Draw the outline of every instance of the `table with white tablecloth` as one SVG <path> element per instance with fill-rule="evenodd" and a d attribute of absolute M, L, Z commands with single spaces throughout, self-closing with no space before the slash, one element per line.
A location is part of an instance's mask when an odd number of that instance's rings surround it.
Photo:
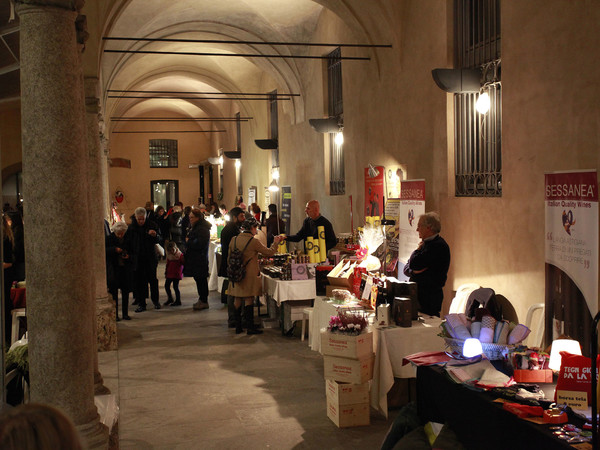
<path fill-rule="evenodd" d="M 422 321 L 413 321 L 411 327 L 390 327 L 374 329 L 374 344 L 375 358 L 371 391 L 371 406 L 380 412 L 387 418 L 387 395 L 394 383 L 394 378 L 416 378 L 416 369 L 410 364 L 403 366 L 402 361 L 404 357 L 417 352 L 444 351 L 445 345 L 444 340 L 438 336 L 441 319 L 437 317 L 427 317 Z"/>
<path fill-rule="evenodd" d="M 302 280 L 284 280 L 276 279 L 262 273 L 262 280 L 263 292 L 267 297 L 271 299 L 274 307 L 283 309 L 281 315 L 282 325 L 282 331 L 286 333 L 291 330 L 295 320 L 301 320 L 304 307 L 311 306 L 316 296 L 316 284 L 314 279 Z"/>
<path fill-rule="evenodd" d="M 219 282 L 218 272 L 219 268 L 217 262 L 216 253 L 220 246 L 220 241 L 215 241 L 211 240 L 209 243 L 208 257 L 209 263 L 209 274 L 208 285 L 209 291 L 218 290 L 220 291 L 220 287 L 223 281 Z"/>

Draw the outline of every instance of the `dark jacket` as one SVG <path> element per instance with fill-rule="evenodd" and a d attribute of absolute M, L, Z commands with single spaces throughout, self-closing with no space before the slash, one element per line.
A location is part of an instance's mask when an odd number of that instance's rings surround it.
<path fill-rule="evenodd" d="M 116 289 L 120 288 L 129 292 L 131 288 L 132 258 L 131 243 L 127 232 L 121 241 L 113 232 L 106 239 L 106 264 L 108 289 L 111 293 Z M 125 252 L 117 253 L 116 248 L 120 248 Z M 124 253 L 130 256 L 128 258 L 123 258 Z"/>
<path fill-rule="evenodd" d="M 275 236 L 286 233 L 285 228 L 285 223 L 279 218 L 277 214 L 273 214 L 265 221 L 266 229 L 267 243 L 267 247 L 270 247 L 273 242 Z"/>
<path fill-rule="evenodd" d="M 420 305 L 420 311 L 430 315 L 440 315 L 443 298 L 443 287 L 446 281 L 450 262 L 450 252 L 448 244 L 441 236 L 437 235 L 433 239 L 425 240 L 423 246 L 415 250 L 411 255 L 403 271 L 405 275 L 409 277 L 411 281 L 417 282 L 418 291 L 418 297 Z M 420 273 L 414 273 L 423 269 L 427 269 Z"/>
<path fill-rule="evenodd" d="M 158 258 L 155 249 L 155 244 L 159 242 L 158 231 L 157 225 L 150 220 L 146 220 L 143 226 L 139 226 L 135 219 L 129 227 L 126 234 L 129 236 L 131 252 L 132 268 L 134 271 L 143 265 L 153 266 L 156 267 L 158 263 Z M 153 229 L 158 235 L 152 237 L 148 232 Z"/>
<path fill-rule="evenodd" d="M 201 217 L 188 232 L 188 239 L 186 245 L 184 270 L 183 274 L 187 277 L 208 277 L 208 253 L 210 237 L 211 224 Z"/>
<path fill-rule="evenodd" d="M 306 217 L 300 230 L 296 235 L 288 236 L 287 235 L 286 240 L 292 242 L 299 242 L 307 237 L 311 236 L 315 239 L 318 239 L 318 227 L 323 225 L 325 232 L 326 247 L 327 251 L 336 246 L 337 240 L 332 224 L 323 216 L 321 214 L 315 221 L 309 217 Z"/>
<path fill-rule="evenodd" d="M 176 212 L 169 215 L 170 231 L 170 240 L 174 241 L 178 246 L 181 250 L 181 245 L 184 240 L 184 235 L 182 227 L 182 212 Z"/>
<path fill-rule="evenodd" d="M 228 256 L 229 252 L 229 246 L 232 239 L 236 236 L 240 234 L 240 224 L 235 220 L 227 223 L 223 229 L 221 233 L 221 262 L 218 273 L 218 276 L 223 277 L 227 277 Z"/>

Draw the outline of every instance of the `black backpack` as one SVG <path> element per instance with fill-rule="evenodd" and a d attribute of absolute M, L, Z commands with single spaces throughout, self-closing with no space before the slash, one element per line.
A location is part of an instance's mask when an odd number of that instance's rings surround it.
<path fill-rule="evenodd" d="M 249 260 L 245 263 L 243 263 L 243 254 L 253 238 L 249 239 L 243 250 L 241 251 L 236 247 L 237 235 L 233 245 L 234 247 L 228 256 L 227 275 L 229 281 L 233 283 L 237 282 L 241 282 L 244 278 L 246 274 L 246 266 Z"/>

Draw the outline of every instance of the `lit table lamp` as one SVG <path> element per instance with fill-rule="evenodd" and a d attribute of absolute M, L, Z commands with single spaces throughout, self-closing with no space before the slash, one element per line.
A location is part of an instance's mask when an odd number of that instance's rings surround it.
<path fill-rule="evenodd" d="M 562 358 L 560 354 L 561 351 L 565 351 L 572 354 L 578 355 L 582 355 L 581 348 L 579 342 L 571 339 L 558 339 L 553 341 L 552 346 L 550 357 L 549 366 L 553 371 L 560 371 L 561 363 Z"/>
<path fill-rule="evenodd" d="M 474 338 L 469 338 L 464 341 L 463 347 L 463 356 L 466 358 L 471 358 L 482 354 L 483 352 L 481 343 L 478 339 Z"/>

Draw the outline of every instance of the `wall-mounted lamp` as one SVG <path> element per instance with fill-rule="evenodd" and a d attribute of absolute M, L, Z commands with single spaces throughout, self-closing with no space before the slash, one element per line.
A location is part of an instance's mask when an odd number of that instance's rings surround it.
<path fill-rule="evenodd" d="M 276 139 L 257 139 L 256 138 L 255 143 L 259 148 L 266 150 L 273 150 L 278 149 L 278 140 Z"/>
<path fill-rule="evenodd" d="M 241 159 L 241 152 L 237 151 L 226 151 L 223 153 L 227 158 L 232 159 Z"/>
<path fill-rule="evenodd" d="M 279 167 L 273 167 L 272 170 L 272 176 L 273 180 L 278 181 L 280 177 Z"/>
<path fill-rule="evenodd" d="M 270 192 L 275 192 L 279 191 L 279 187 L 277 181 L 278 180 L 273 179 L 268 188 Z"/>
<path fill-rule="evenodd" d="M 335 143 L 338 147 L 344 144 L 344 138 L 342 128 L 344 127 L 341 127 L 340 131 L 336 133 L 336 134 L 334 141 Z"/>
<path fill-rule="evenodd" d="M 241 160 L 239 159 L 235 159 L 235 165 L 236 169 L 239 169 L 241 166 Z"/>
<path fill-rule="evenodd" d="M 316 131 L 320 133 L 336 133 L 340 132 L 343 125 L 340 119 L 336 117 L 329 117 L 331 118 L 313 119 L 309 119 L 309 123 L 312 128 Z"/>
<path fill-rule="evenodd" d="M 488 93 L 482 88 L 482 89 L 477 100 L 475 105 L 476 109 L 479 113 L 483 115 L 487 113 L 489 111 L 490 107 L 490 98 Z"/>
<path fill-rule="evenodd" d="M 438 68 L 432 70 L 432 76 L 438 87 L 446 92 L 453 93 L 479 92 L 481 87 L 481 71 L 478 69 L 444 69 Z"/>

